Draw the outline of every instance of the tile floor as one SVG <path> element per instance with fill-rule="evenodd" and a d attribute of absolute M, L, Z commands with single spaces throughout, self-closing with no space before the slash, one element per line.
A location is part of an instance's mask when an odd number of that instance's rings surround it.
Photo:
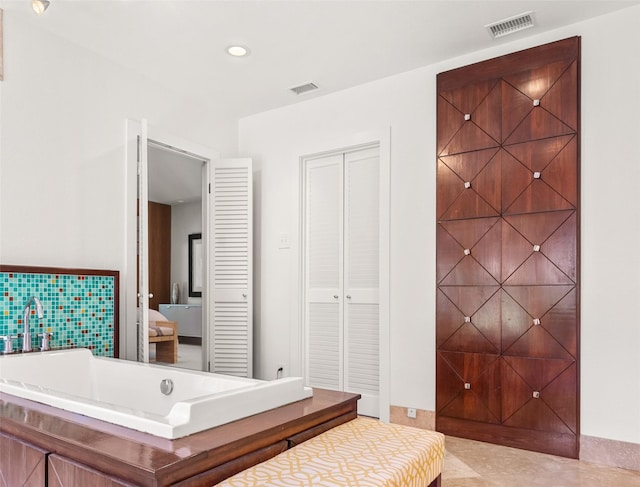
<path fill-rule="evenodd" d="M 608 487 L 640 487 L 640 472 L 611 467 L 549 455 L 447 436 L 446 441 L 445 465 L 442 478 L 442 487 Z"/>

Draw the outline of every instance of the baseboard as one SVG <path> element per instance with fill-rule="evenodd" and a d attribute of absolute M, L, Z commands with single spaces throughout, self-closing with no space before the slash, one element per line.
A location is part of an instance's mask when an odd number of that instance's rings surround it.
<path fill-rule="evenodd" d="M 640 471 L 640 444 L 581 435 L 580 440 L 580 448 L 579 459 L 583 461 L 632 470 Z"/>
<path fill-rule="evenodd" d="M 396 424 L 406 425 L 428 430 L 435 430 L 435 412 L 433 411 L 416 409 L 416 418 L 409 418 L 407 415 L 407 408 L 405 407 L 390 405 L 390 422 Z"/>

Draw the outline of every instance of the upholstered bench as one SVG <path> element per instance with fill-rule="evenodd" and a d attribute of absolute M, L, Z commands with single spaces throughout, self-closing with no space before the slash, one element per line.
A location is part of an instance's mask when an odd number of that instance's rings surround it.
<path fill-rule="evenodd" d="M 156 349 L 156 361 L 171 363 L 173 364 L 177 362 L 178 352 L 178 324 L 174 321 L 149 321 L 149 343 L 155 343 Z"/>
<path fill-rule="evenodd" d="M 440 433 L 399 425 L 383 423 L 375 419 L 359 417 L 351 421 L 338 426 L 293 447 L 262 463 L 258 464 L 227 479 L 218 485 L 226 487 L 266 486 L 273 487 L 295 486 L 306 487 L 310 486 L 335 487 L 355 486 L 414 487 L 439 487 L 444 456 L 444 436 Z"/>

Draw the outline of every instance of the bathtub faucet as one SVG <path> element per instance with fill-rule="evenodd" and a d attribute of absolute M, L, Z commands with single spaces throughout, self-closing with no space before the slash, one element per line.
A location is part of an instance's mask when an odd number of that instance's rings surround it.
<path fill-rule="evenodd" d="M 31 304 L 34 303 L 36 307 L 36 312 L 39 319 L 44 318 L 43 307 L 40 301 L 36 296 L 32 296 L 28 301 L 24 308 L 23 313 L 23 320 L 24 328 L 23 333 L 22 352 L 28 352 L 32 350 L 31 341 L 31 335 L 29 327 L 29 319 L 31 307 Z"/>

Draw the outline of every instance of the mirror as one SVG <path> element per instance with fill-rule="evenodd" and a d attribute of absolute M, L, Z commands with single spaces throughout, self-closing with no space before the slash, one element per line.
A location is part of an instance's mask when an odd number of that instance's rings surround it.
<path fill-rule="evenodd" d="M 202 235 L 202 168 L 206 160 L 160 142 L 148 140 L 148 259 L 149 265 L 149 360 L 154 363 L 198 370 L 203 369 L 202 350 L 202 252 L 201 245 L 196 248 L 191 239 L 191 235 Z M 199 262 L 199 272 L 193 267 L 193 262 Z M 192 287 L 200 292 L 192 292 Z"/>

